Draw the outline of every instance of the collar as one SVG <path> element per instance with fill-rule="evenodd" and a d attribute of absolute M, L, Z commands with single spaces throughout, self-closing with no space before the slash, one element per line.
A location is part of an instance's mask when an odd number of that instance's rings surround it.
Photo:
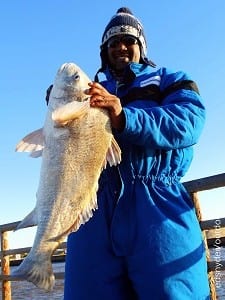
<path fill-rule="evenodd" d="M 132 62 L 128 64 L 124 71 L 122 78 L 119 78 L 118 82 L 125 84 L 130 84 L 137 76 L 139 74 L 147 67 L 147 65 L 133 62 Z M 109 81 L 117 79 L 112 70 L 107 66 L 106 70 L 103 72 Z"/>

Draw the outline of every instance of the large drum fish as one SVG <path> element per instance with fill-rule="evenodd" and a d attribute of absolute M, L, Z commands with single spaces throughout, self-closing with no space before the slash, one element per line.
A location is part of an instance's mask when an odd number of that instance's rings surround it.
<path fill-rule="evenodd" d="M 80 226 L 89 220 L 97 206 L 96 192 L 98 188 L 98 180 L 101 172 L 108 162 L 111 166 L 119 163 L 121 159 L 120 149 L 113 137 L 111 130 L 110 120 L 106 110 L 97 108 L 91 108 L 88 97 L 84 92 L 91 80 L 75 63 L 65 63 L 59 68 L 51 91 L 48 106 L 48 110 L 44 127 L 29 134 L 18 143 L 16 150 L 22 152 L 31 152 L 31 156 L 36 157 L 42 155 L 42 161 L 39 184 L 35 209 L 19 224 L 19 229 L 37 223 L 37 229 L 33 245 L 28 255 L 13 274 L 32 282 L 37 286 L 46 290 L 53 290 L 55 278 L 52 270 L 51 257 L 54 251 L 70 232 L 78 230 Z"/>

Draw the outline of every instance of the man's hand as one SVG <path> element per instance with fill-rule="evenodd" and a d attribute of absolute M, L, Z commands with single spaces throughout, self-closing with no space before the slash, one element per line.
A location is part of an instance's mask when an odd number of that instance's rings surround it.
<path fill-rule="evenodd" d="M 90 103 L 91 107 L 106 108 L 109 112 L 109 116 L 111 120 L 111 123 L 112 127 L 120 131 L 122 131 L 125 125 L 125 119 L 122 106 L 120 100 L 117 96 L 114 95 L 109 93 L 102 85 L 96 82 L 90 82 L 89 84 L 90 88 L 85 91 L 86 95 L 90 95 Z"/>

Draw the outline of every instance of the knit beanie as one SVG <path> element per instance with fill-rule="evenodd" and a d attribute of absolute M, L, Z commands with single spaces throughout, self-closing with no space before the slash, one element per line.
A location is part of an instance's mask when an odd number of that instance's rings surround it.
<path fill-rule="evenodd" d="M 121 7 L 123 8 L 118 9 L 116 14 L 111 19 L 105 29 L 102 38 L 101 51 L 100 53 L 102 65 L 100 71 L 104 71 L 106 67 L 107 63 L 107 41 L 112 37 L 119 35 L 130 35 L 135 37 L 139 41 L 141 58 L 141 62 L 147 64 L 151 65 L 153 67 L 157 66 L 151 61 L 147 59 L 147 45 L 142 24 L 132 13 L 130 9 L 126 7 Z"/>

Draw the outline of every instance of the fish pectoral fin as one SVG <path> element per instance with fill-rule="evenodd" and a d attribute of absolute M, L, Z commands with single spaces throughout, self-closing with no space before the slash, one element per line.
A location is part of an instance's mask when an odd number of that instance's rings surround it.
<path fill-rule="evenodd" d="M 106 158 L 106 159 L 110 166 L 115 166 L 121 162 L 121 150 L 119 146 L 114 138 L 112 138 L 111 144 L 107 151 Z"/>
<path fill-rule="evenodd" d="M 73 120 L 79 118 L 83 116 L 87 113 L 90 108 L 90 104 L 89 100 L 87 100 L 82 102 L 74 101 L 61 106 L 52 112 L 52 120 L 58 125 L 64 126 Z"/>
<path fill-rule="evenodd" d="M 14 231 L 18 231 L 17 230 L 29 227 L 34 226 L 38 224 L 38 220 L 36 210 L 36 208 L 34 208 L 18 225 L 15 229 Z"/>
<path fill-rule="evenodd" d="M 42 155 L 42 151 L 44 147 L 44 141 L 43 128 L 41 128 L 39 129 L 34 131 L 25 136 L 16 146 L 15 152 L 31 152 L 30 156 L 34 158 L 38 157 Z"/>

